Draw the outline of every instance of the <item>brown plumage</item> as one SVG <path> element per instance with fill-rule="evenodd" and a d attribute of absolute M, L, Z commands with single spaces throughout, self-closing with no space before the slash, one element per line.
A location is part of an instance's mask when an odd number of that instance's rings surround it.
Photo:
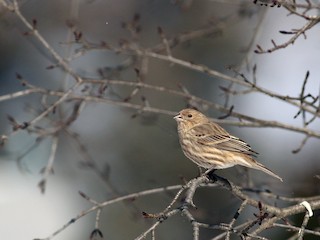
<path fill-rule="evenodd" d="M 240 139 L 229 134 L 227 131 L 217 124 L 208 119 L 204 114 L 192 109 L 184 109 L 176 116 L 173 118 L 177 121 L 178 127 L 178 131 L 181 147 L 186 157 L 187 157 L 199 166 L 208 169 L 222 169 L 231 167 L 235 165 L 239 165 L 255 169 L 260 170 L 282 181 L 282 178 L 277 175 L 253 158 L 257 155 L 257 152 L 253 151 L 249 145 Z"/>

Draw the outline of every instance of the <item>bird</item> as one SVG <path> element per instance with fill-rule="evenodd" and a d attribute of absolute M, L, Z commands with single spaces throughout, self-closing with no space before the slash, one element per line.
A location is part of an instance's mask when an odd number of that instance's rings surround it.
<path fill-rule="evenodd" d="M 281 181 L 283 181 L 283 179 L 255 159 L 257 157 L 258 153 L 251 149 L 251 147 L 244 141 L 230 134 L 222 127 L 208 118 L 202 113 L 194 109 L 182 109 L 174 118 L 177 123 L 177 128 L 179 137 L 179 141 L 184 155 L 200 167 L 211 170 L 224 169 L 238 165 L 262 171 L 271 176 L 276 178 Z"/>

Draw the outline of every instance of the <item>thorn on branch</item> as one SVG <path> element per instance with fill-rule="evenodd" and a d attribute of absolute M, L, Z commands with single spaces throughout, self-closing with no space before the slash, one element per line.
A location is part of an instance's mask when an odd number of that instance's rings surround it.
<path fill-rule="evenodd" d="M 90 88 L 89 85 L 84 85 L 82 89 L 81 90 L 82 94 L 83 93 L 87 92 Z M 99 93 L 100 93 L 100 92 L 99 91 Z"/>
<path fill-rule="evenodd" d="M 76 222 L 76 220 L 77 219 L 73 218 L 68 222 L 71 224 Z"/>
<path fill-rule="evenodd" d="M 305 87 L 307 82 L 310 75 L 309 69 L 306 73 L 304 81 L 302 87 L 302 94 L 301 92 L 302 96 L 300 97 L 303 97 L 305 91 Z"/>
<path fill-rule="evenodd" d="M 99 203 L 93 199 L 91 198 L 87 195 L 81 191 L 78 191 L 79 195 L 85 199 L 86 200 L 95 205 L 99 205 Z"/>
<path fill-rule="evenodd" d="M 107 84 L 100 84 L 99 89 L 98 87 L 98 92 L 101 97 L 105 92 L 107 90 L 108 86 Z"/>
<path fill-rule="evenodd" d="M 263 220 L 269 216 L 270 215 L 266 212 L 263 212 L 262 204 L 260 201 L 258 202 L 259 214 L 255 214 L 254 212 L 254 216 L 257 217 L 258 223 L 260 225 L 261 225 Z"/>
<path fill-rule="evenodd" d="M 90 240 L 98 240 L 98 238 L 101 239 L 103 239 L 103 232 L 102 234 L 101 230 L 97 229 L 95 229 L 91 232 L 90 236 Z"/>
<path fill-rule="evenodd" d="M 144 212 L 142 212 L 143 217 L 146 218 L 158 218 L 159 217 L 158 214 L 151 214 Z"/>
<path fill-rule="evenodd" d="M 259 2 L 260 6 L 268 6 L 273 7 L 277 6 L 278 8 L 281 7 L 281 3 L 279 1 L 275 0 L 263 0 L 265 1 L 259 0 L 254 0 L 253 3 L 256 4 Z"/>
<path fill-rule="evenodd" d="M 16 78 L 19 80 L 23 80 L 22 74 L 21 76 L 19 73 L 16 73 Z"/>
<path fill-rule="evenodd" d="M 27 83 L 24 79 L 23 81 L 22 79 L 21 84 L 23 87 L 27 86 Z"/>
<path fill-rule="evenodd" d="M 292 31 L 288 31 L 280 30 L 279 33 L 284 34 L 296 34 L 296 32 Z"/>
<path fill-rule="evenodd" d="M 23 122 L 20 126 L 20 127 L 22 130 L 27 128 L 29 125 L 29 123 L 27 122 Z"/>
<path fill-rule="evenodd" d="M 167 39 L 163 30 L 162 27 L 158 26 L 157 28 L 158 34 L 159 34 L 161 38 L 167 54 L 168 56 L 172 56 L 170 45 L 168 39 Z M 174 65 L 171 62 L 170 66 Z"/>
<path fill-rule="evenodd" d="M 121 23 L 121 27 L 130 31 L 134 38 L 135 36 L 136 38 L 136 34 L 141 32 L 141 26 L 139 25 L 138 24 L 140 20 L 140 14 L 136 13 L 135 15 L 134 13 L 133 20 L 132 18 L 131 22 L 127 23 L 128 22 L 123 22 Z"/>
<path fill-rule="evenodd" d="M 294 119 L 295 119 L 300 115 L 301 111 L 300 109 L 296 114 L 295 116 L 294 114 Z"/>
<path fill-rule="evenodd" d="M 306 99 L 306 98 L 311 97 L 313 100 L 314 102 L 314 98 L 310 93 L 306 95 L 305 94 L 305 90 L 308 79 L 310 75 L 310 73 L 311 72 L 307 71 L 302 85 L 301 92 L 299 97 L 300 103 L 300 109 L 294 117 L 295 118 L 296 118 L 302 113 L 303 122 L 304 126 L 308 125 L 308 124 L 314 120 L 315 119 L 311 119 L 308 123 L 306 120 L 306 114 L 304 109 L 303 108 L 303 104 L 305 103 Z"/>
<path fill-rule="evenodd" d="M 34 17 L 32 20 L 32 26 L 35 31 L 37 26 L 37 21 Z"/>
<path fill-rule="evenodd" d="M 140 70 L 138 68 L 134 68 L 134 70 L 136 74 L 137 77 L 141 76 L 140 75 Z"/>
<path fill-rule="evenodd" d="M 29 124 L 28 122 L 24 122 L 21 124 L 18 123 L 11 115 L 7 115 L 7 119 L 8 119 L 10 124 L 12 125 L 13 131 L 16 131 L 20 129 L 22 130 L 27 128 L 28 126 L 29 128 Z"/>
<path fill-rule="evenodd" d="M 73 32 L 76 43 L 77 42 L 79 42 L 81 40 L 82 36 L 83 36 L 81 31 L 75 31 Z"/>
<path fill-rule="evenodd" d="M 53 114 L 55 114 L 57 109 L 56 105 L 54 108 L 53 106 L 52 113 Z"/>
<path fill-rule="evenodd" d="M 40 171 L 41 174 L 44 174 L 46 170 L 46 167 L 43 167 Z M 54 174 L 54 170 L 52 167 L 49 171 L 50 174 Z"/>
<path fill-rule="evenodd" d="M 256 54 L 263 53 L 264 52 L 263 48 L 259 45 L 257 43 L 256 48 L 258 49 L 254 50 L 254 53 L 258 53 Z"/>
<path fill-rule="evenodd" d="M 55 68 L 57 66 L 54 65 L 50 65 L 45 68 L 48 70 L 50 70 Z"/>
<path fill-rule="evenodd" d="M 299 147 L 293 150 L 292 151 L 293 154 L 296 154 L 300 152 L 305 145 L 307 141 L 309 138 L 309 136 L 306 136 L 302 141 Z"/>
<path fill-rule="evenodd" d="M 14 125 L 18 125 L 18 124 L 14 118 L 10 115 L 7 115 L 7 119 L 9 120 L 10 124 Z"/>
<path fill-rule="evenodd" d="M 3 145 L 7 142 L 8 138 L 6 135 L 1 135 L 0 138 L 0 146 L 5 146 Z"/>
<path fill-rule="evenodd" d="M 46 181 L 47 180 L 43 179 L 38 183 L 38 187 L 39 187 L 42 194 L 44 194 L 46 189 Z"/>
<path fill-rule="evenodd" d="M 255 86 L 257 83 L 257 75 L 256 77 L 257 70 L 257 66 L 255 63 L 252 70 L 253 74 L 252 72 L 253 80 L 253 85 Z"/>
<path fill-rule="evenodd" d="M 224 119 L 232 115 L 233 109 L 234 109 L 234 105 L 232 105 L 229 109 L 227 114 L 222 116 L 218 117 L 218 119 Z"/>
<path fill-rule="evenodd" d="M 178 86 L 181 90 L 183 92 L 187 94 L 191 94 L 190 93 L 186 87 L 180 83 L 177 84 Z"/>
<path fill-rule="evenodd" d="M 31 31 L 27 31 L 23 32 L 23 35 L 26 36 L 32 35 L 33 33 L 37 28 L 37 21 L 34 17 L 32 20 L 32 24 L 31 22 L 32 26 L 32 30 Z"/>
<path fill-rule="evenodd" d="M 78 192 L 80 196 L 87 200 L 89 200 L 89 198 L 86 194 L 81 191 Z"/>
<path fill-rule="evenodd" d="M 22 75 L 21 75 L 18 73 L 16 73 L 16 77 L 20 82 L 23 87 L 25 87 L 27 84 L 26 80 L 23 79 Z"/>
<path fill-rule="evenodd" d="M 28 85 L 28 82 L 24 79 L 22 75 L 18 73 L 16 73 L 16 79 L 20 81 L 20 84 L 24 87 Z"/>

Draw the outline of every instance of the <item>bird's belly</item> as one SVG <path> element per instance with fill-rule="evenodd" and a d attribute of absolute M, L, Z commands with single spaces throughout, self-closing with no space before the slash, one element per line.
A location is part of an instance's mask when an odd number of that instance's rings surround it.
<path fill-rule="evenodd" d="M 231 167 L 235 165 L 233 160 L 229 158 L 228 157 L 226 151 L 221 150 L 211 147 L 207 147 L 207 148 L 202 145 L 198 144 L 197 142 L 193 142 L 187 139 L 183 139 L 181 143 L 183 152 L 184 152 L 185 156 L 191 160 L 196 164 L 201 167 L 208 169 L 212 168 L 217 169 L 222 169 Z"/>

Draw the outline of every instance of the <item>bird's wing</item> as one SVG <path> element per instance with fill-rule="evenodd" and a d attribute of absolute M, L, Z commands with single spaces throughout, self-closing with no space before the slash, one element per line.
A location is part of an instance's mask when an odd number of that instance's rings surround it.
<path fill-rule="evenodd" d="M 210 123 L 206 124 L 203 124 L 196 126 L 189 131 L 189 134 L 192 134 L 196 138 L 198 143 L 202 145 L 211 146 L 221 150 L 229 151 L 233 152 L 237 152 L 253 156 L 258 154 L 257 152 L 253 151 L 247 143 L 240 139 L 231 135 L 218 125 Z"/>

